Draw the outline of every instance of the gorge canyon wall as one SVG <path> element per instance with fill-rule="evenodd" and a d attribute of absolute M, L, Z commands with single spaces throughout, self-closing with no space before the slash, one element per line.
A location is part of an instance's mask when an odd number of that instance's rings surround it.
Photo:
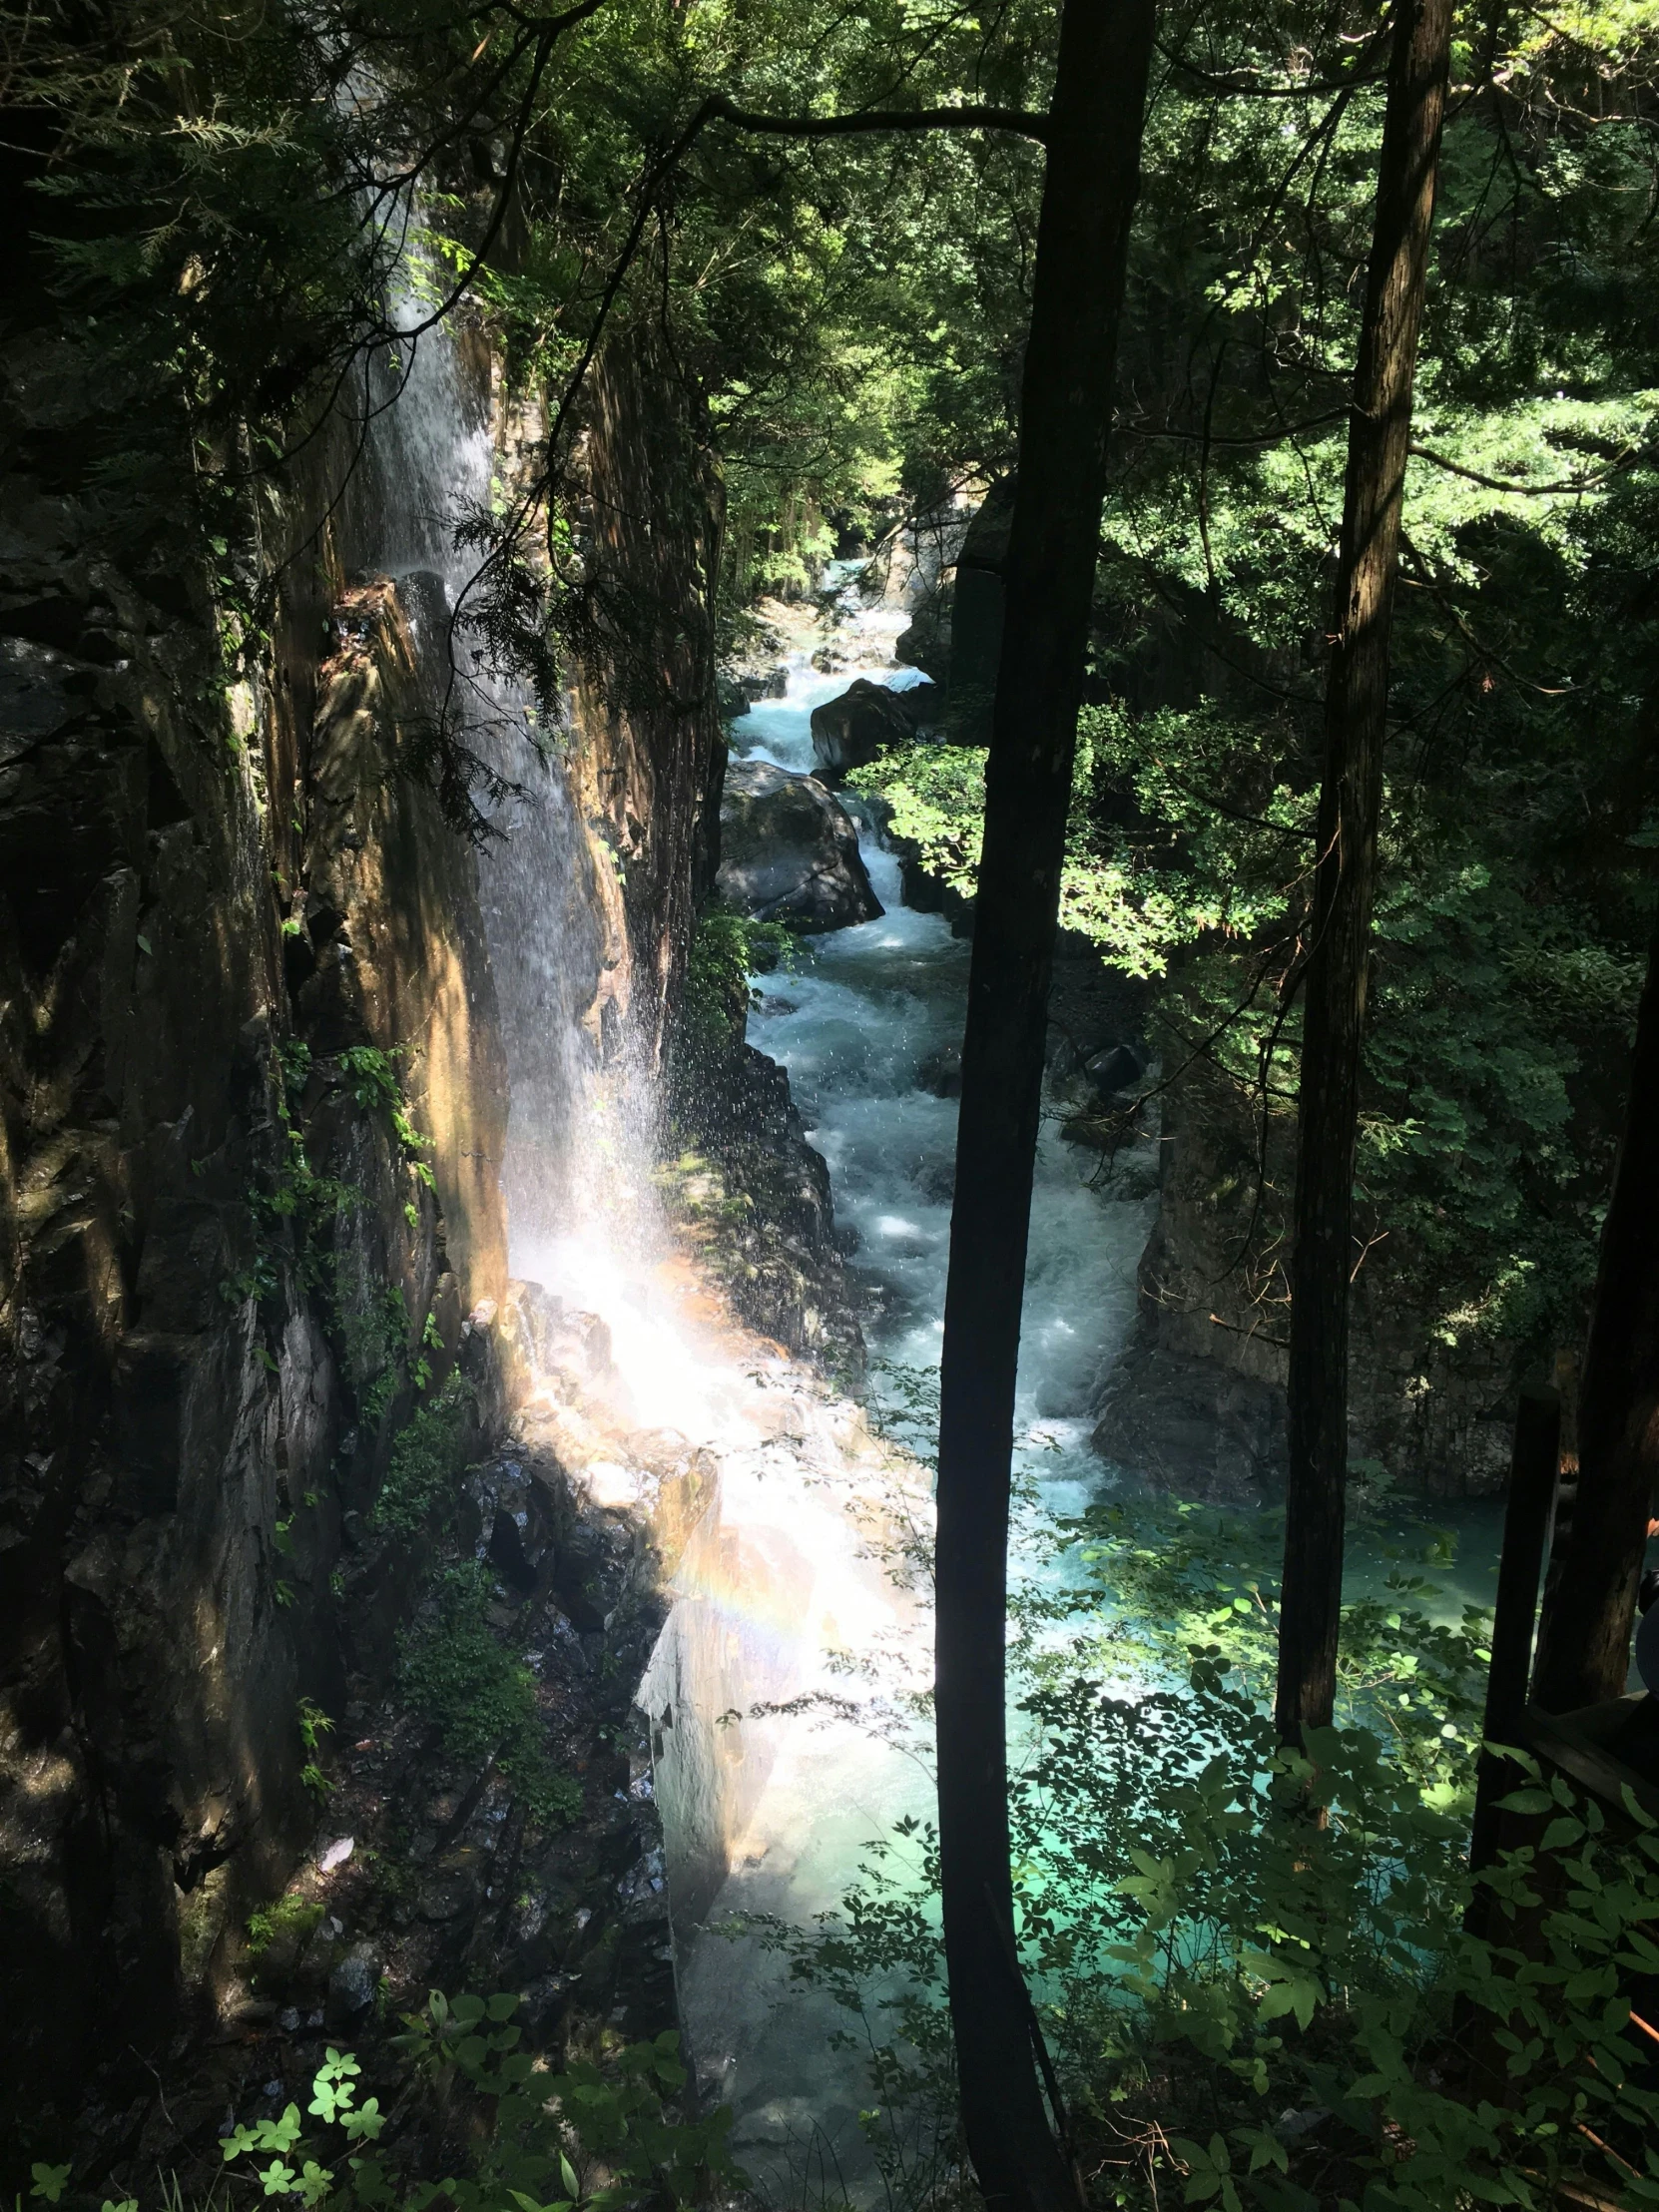
<path fill-rule="evenodd" d="M 316 1821 L 304 1774 L 306 1705 L 336 1711 L 348 1678 L 385 1679 L 421 1552 L 376 1533 L 372 1508 L 420 1385 L 461 1371 L 459 1455 L 476 1456 L 502 1428 L 508 1391 L 488 1321 L 507 1293 L 508 1046 L 487 918 L 491 863 L 454 832 L 408 759 L 431 725 L 441 605 L 430 574 L 385 574 L 387 468 L 348 471 L 349 433 L 325 428 L 293 469 L 249 491 L 236 560 L 276 592 L 267 641 L 232 667 L 219 647 L 227 612 L 208 575 L 179 572 L 160 532 L 112 554 L 107 497 L 84 467 L 85 431 L 99 404 L 44 299 L 3 344 L 0 437 L 0 2136 L 71 2112 L 95 2061 L 156 2051 L 181 2024 L 212 2017 L 231 1935 L 278 1887 Z M 619 347 L 594 377 L 582 463 L 586 524 L 604 586 L 634 612 L 632 690 L 614 667 L 580 669 L 562 765 L 526 771 L 560 783 L 584 858 L 548 890 L 575 913 L 586 972 L 567 978 L 591 1052 L 657 1069 L 701 885 L 711 877 L 722 748 L 713 708 L 710 603 L 719 488 L 686 411 L 653 386 L 650 360 Z M 488 355 L 471 355 L 479 407 L 492 404 Z M 494 370 L 495 431 L 509 428 Z"/>

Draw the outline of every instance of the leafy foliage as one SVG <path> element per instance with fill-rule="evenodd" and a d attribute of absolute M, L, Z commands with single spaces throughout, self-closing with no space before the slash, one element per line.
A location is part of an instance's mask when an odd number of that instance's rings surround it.
<path fill-rule="evenodd" d="M 301 1770 L 301 1783 L 319 1800 L 325 1800 L 333 1787 L 317 1762 L 323 1737 L 333 1732 L 334 1722 L 328 1714 L 307 1697 L 300 1697 L 296 1711 L 296 1720 L 305 1762 Z"/>
<path fill-rule="evenodd" d="M 704 1078 L 742 1046 L 753 994 L 750 977 L 790 961 L 795 939 L 783 924 L 755 921 L 726 909 L 714 908 L 701 915 L 691 941 L 686 978 L 678 1006 L 678 1050 L 693 1078 Z"/>
<path fill-rule="evenodd" d="M 486 1569 L 470 1560 L 443 1570 L 401 1646 L 401 1683 L 413 1706 L 440 1731 L 445 1749 L 456 1759 L 476 1767 L 492 1759 L 536 1820 L 556 1824 L 572 1818 L 581 1804 L 577 1783 L 554 1769 L 546 1754 L 534 1674 L 495 1634 L 486 1615 L 492 1587 Z"/>
<path fill-rule="evenodd" d="M 741 2185 L 726 2140 L 731 2115 L 722 2110 L 703 2120 L 676 2117 L 670 2108 L 687 2081 L 674 2034 L 620 2049 L 605 2068 L 579 2060 L 558 2071 L 526 2048 L 513 2015 L 523 2001 L 515 1993 L 449 1998 L 434 1990 L 391 2043 L 407 2079 L 387 2110 L 377 2094 L 362 2095 L 363 2066 L 354 2052 L 329 2046 L 313 2077 L 305 2111 L 291 2100 L 276 2117 L 259 2117 L 230 2128 L 219 2145 L 230 2178 L 259 2185 L 262 2199 L 307 2208 L 328 2204 L 343 2212 L 426 2212 L 434 2203 L 479 2212 L 510 2203 L 519 2212 L 607 2212 L 645 2196 L 676 2207 L 705 2198 L 713 2181 Z M 408 2169 L 417 2146 L 409 2124 L 410 2092 L 418 2087 L 447 2106 L 462 2096 L 470 2102 L 472 2158 L 465 2173 L 418 2181 Z M 36 2163 L 31 2197 L 56 2206 L 69 2183 L 72 2167 Z M 104 2212 L 140 2212 L 137 2198 Z"/>
<path fill-rule="evenodd" d="M 1659 1832 L 1641 1815 L 1616 1836 L 1598 1805 L 1537 1774 L 1507 1802 L 1531 1835 L 1480 1880 L 1492 1903 L 1483 1935 L 1464 1932 L 1470 1885 L 1464 1858 L 1482 1649 L 1479 1615 L 1450 1630 L 1409 1602 L 1433 1597 L 1420 1574 L 1344 1609 L 1343 1720 L 1293 1756 L 1280 1747 L 1265 1706 L 1275 1637 L 1271 1598 L 1231 1525 L 1200 1509 L 1123 1508 L 1054 1529 L 1055 1563 L 1021 1598 L 1013 1823 L 1019 1941 L 1071 2113 L 1075 2143 L 1104 2202 L 1153 2207 L 1175 2182 L 1189 2202 L 1272 2208 L 1361 2203 L 1426 2212 L 1465 2200 L 1544 2206 L 1561 2181 L 1644 2203 L 1659 2177 L 1648 2148 L 1659 2109 L 1627 1990 L 1659 1954 Z M 808 1932 L 773 1923 L 768 1936 L 847 2014 L 843 2043 L 866 2050 L 872 2094 L 866 2122 L 901 2201 L 928 2201 L 957 2153 L 932 1830 L 908 1819 L 871 1851 L 840 1907 Z"/>
<path fill-rule="evenodd" d="M 712 2177 L 738 2180 L 726 2143 L 731 2114 L 720 2107 L 704 2121 L 668 2118 L 664 2104 L 685 2088 L 687 2077 L 673 2032 L 621 2050 L 608 2070 L 578 2059 L 552 2077 L 520 2048 L 520 2030 L 509 2022 L 520 2000 L 512 1995 L 447 1999 L 433 1991 L 424 2010 L 405 2016 L 406 2033 L 396 2041 L 417 2074 L 440 2086 L 457 2077 L 490 2103 L 490 2143 L 474 2177 L 425 2186 L 409 2202 L 413 2212 L 446 2195 L 463 2212 L 483 2212 L 508 2193 L 518 2205 L 540 2204 L 550 2185 L 563 2185 L 566 2212 L 592 2205 L 605 2212 L 650 2190 L 678 2206 L 704 2194 Z"/>
<path fill-rule="evenodd" d="M 476 1399 L 472 1385 L 457 1372 L 453 1372 L 425 1403 L 417 1407 L 393 1441 L 386 1473 L 371 1515 L 376 1529 L 392 1537 L 410 1537 L 426 1524 L 441 1503 L 452 1499 L 465 1463 L 465 1445 Z"/>
<path fill-rule="evenodd" d="M 320 1903 L 285 1894 L 270 1906 L 259 1909 L 249 1917 L 247 1956 L 256 1962 L 276 1944 L 291 1940 L 297 1947 L 311 1935 L 324 1917 L 324 1908 Z"/>

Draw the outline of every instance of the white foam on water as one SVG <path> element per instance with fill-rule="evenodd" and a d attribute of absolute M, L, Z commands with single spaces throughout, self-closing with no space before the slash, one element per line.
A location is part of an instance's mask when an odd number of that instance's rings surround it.
<path fill-rule="evenodd" d="M 860 847 L 885 915 L 810 941 L 794 965 L 760 978 L 750 1040 L 786 1067 L 812 1142 L 830 1162 L 838 1226 L 857 1233 L 848 1273 L 858 1293 L 876 1397 L 902 1398 L 897 1369 L 936 1369 L 947 1263 L 956 1102 L 931 1090 L 960 1039 L 969 951 L 941 918 L 903 906 L 898 860 L 866 834 Z M 920 1730 L 904 1752 L 874 1739 L 865 1721 L 764 1721 L 768 1771 L 746 1812 L 727 1873 L 682 1951 L 682 1998 L 701 2079 L 734 2103 L 739 2153 L 766 2190 L 781 2195 L 820 2157 L 856 2200 L 871 2194 L 875 2177 L 855 2119 L 869 2092 L 857 2055 L 830 2051 L 830 2036 L 847 2021 L 824 1996 L 804 1991 L 752 1936 L 735 1942 L 713 1932 L 727 1915 L 771 1915 L 800 1927 L 840 1901 L 869 1840 L 933 1809 Z M 1119 1201 L 1089 1187 L 1085 1163 L 1047 1127 L 1041 1143 L 1033 1205 L 1017 1415 L 1047 1505 L 1077 1512 L 1099 1493 L 1107 1472 L 1089 1446 L 1089 1405 L 1134 1317 L 1136 1268 L 1152 1222 L 1153 1201 Z M 845 666 L 828 677 L 797 657 L 784 699 L 760 702 L 733 726 L 733 749 L 802 774 L 812 769 L 811 709 L 861 673 L 887 681 L 884 627 L 871 633 L 856 614 L 837 641 L 852 648 Z M 802 1523 L 787 1485 L 770 1496 L 796 1541 L 827 1545 L 801 1616 L 799 1678 L 812 1677 L 813 1618 L 822 1603 L 838 1622 L 845 1591 L 871 1571 L 818 1523 Z M 861 1647 L 877 1688 L 895 1696 L 929 1678 L 930 1622 L 923 1608 L 898 1602 L 883 1634 Z M 738 1491 L 732 1508 L 739 1521 L 758 1501 Z"/>

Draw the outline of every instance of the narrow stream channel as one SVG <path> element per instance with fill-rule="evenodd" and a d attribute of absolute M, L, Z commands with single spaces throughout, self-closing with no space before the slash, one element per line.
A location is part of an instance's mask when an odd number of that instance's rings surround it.
<path fill-rule="evenodd" d="M 796 966 L 760 977 L 749 1039 L 787 1068 L 812 1141 L 830 1165 L 837 1221 L 856 1236 L 850 1267 L 879 1392 L 885 1372 L 934 1370 L 939 1360 L 954 1159 L 956 1100 L 936 1093 L 937 1070 L 960 1044 L 970 949 L 940 917 L 904 905 L 898 860 L 865 829 L 860 850 L 885 915 L 809 941 Z M 1021 1345 L 1019 1424 L 1043 1454 L 1044 1486 L 1070 1480 L 1095 1490 L 1105 1470 L 1088 1445 L 1090 1404 L 1134 1318 L 1136 1269 L 1156 1212 L 1143 1175 L 1124 1179 L 1129 1198 L 1090 1187 L 1098 1156 L 1062 1142 L 1052 1119 L 1044 1124 L 1035 1190 Z M 864 610 L 848 588 L 848 620 L 836 639 L 854 647 L 852 664 L 828 677 L 797 664 L 784 699 L 761 702 L 732 728 L 733 752 L 805 774 L 814 769 L 810 713 L 854 680 L 906 681 L 889 659 L 892 618 L 882 609 Z"/>
<path fill-rule="evenodd" d="M 675 1901 L 683 2010 L 702 2084 L 734 2105 L 739 2156 L 771 2194 L 812 2178 L 861 2197 L 872 2179 L 856 2120 L 869 2095 L 859 2055 L 830 2049 L 831 2033 L 848 2023 L 826 1998 L 803 1989 L 755 1936 L 720 1933 L 734 1916 L 771 1915 L 798 1928 L 836 1906 L 868 1843 L 904 1815 L 932 1816 L 932 1788 L 915 1732 L 894 1721 L 897 1744 L 880 1740 L 896 1701 L 930 1676 L 930 1622 L 865 1554 L 882 1513 L 880 1469 L 847 1450 L 837 1468 L 798 1452 L 819 1504 L 853 1534 L 821 1552 L 792 1526 L 794 1479 L 772 1477 L 779 1514 L 769 1559 L 752 1550 L 727 1593 L 697 1586 L 695 1568 L 643 1696 L 662 1711 L 669 1651 L 708 1641 L 713 1613 L 730 1645 L 718 1678 L 742 1721 L 744 1763 L 761 1758 L 721 1881 Z M 866 831 L 860 847 L 884 916 L 808 941 L 792 964 L 759 979 L 750 1040 L 786 1067 L 812 1141 L 828 1159 L 870 1360 L 870 1397 L 893 1408 L 926 1393 L 940 1352 L 957 1103 L 929 1086 L 961 1035 L 969 950 L 940 917 L 904 905 L 897 859 Z M 1156 1202 L 1090 1188 L 1095 1156 L 1064 1144 L 1050 1124 L 1042 1140 L 1028 1270 L 1018 1420 L 1046 1501 L 1066 1510 L 1098 1492 L 1110 1473 L 1088 1445 L 1090 1403 L 1134 1317 L 1136 1271 Z M 890 660 L 891 615 L 848 598 L 836 640 L 850 664 L 822 676 L 797 655 L 785 698 L 760 703 L 731 730 L 734 752 L 804 774 L 812 770 L 811 710 L 859 676 L 904 682 Z M 695 1793 L 675 1784 L 673 1759 L 658 1756 L 671 1871 L 691 1858 L 675 1828 L 696 1817 Z M 779 1639 L 754 1636 L 749 1618 L 768 1599 L 796 1615 L 782 1640 L 794 1650 L 782 1667 Z M 750 1540 L 728 1464 L 723 1517 L 735 1533 L 734 1565 Z M 754 1717 L 754 1706 L 780 1697 L 820 1701 L 790 1716 Z M 824 1702 L 836 1695 L 867 1700 L 862 1717 L 837 1717 Z"/>

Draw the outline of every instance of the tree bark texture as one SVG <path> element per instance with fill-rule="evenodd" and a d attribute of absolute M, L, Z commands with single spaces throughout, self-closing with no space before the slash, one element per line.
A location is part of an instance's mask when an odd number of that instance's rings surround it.
<path fill-rule="evenodd" d="M 1326 747 L 1304 999 L 1289 1369 L 1289 1474 L 1276 1719 L 1286 1742 L 1332 1720 L 1343 1563 L 1348 1447 L 1348 1305 L 1355 1260 L 1352 1212 L 1360 1069 L 1387 708 L 1389 635 L 1415 367 L 1449 57 L 1450 0 L 1397 0 L 1373 242 L 1352 410 L 1326 714 Z"/>
<path fill-rule="evenodd" d="M 988 758 L 986 811 L 969 983 L 941 1378 L 936 1574 L 936 1704 L 943 1921 L 964 2129 L 978 2185 L 991 2207 L 1046 2212 L 1077 2203 L 1074 2181 L 1046 2117 L 1033 2059 L 1033 2018 L 1013 1942 L 1007 1800 L 1004 1658 L 1007 1530 L 1017 1355 L 1058 897 L 1105 480 L 1105 447 L 1153 28 L 1154 0 L 1065 0 L 1022 386 L 1018 480 L 1005 566 L 1005 619 Z"/>
<path fill-rule="evenodd" d="M 1561 1420 L 1560 1395 L 1553 1387 L 1534 1384 L 1522 1389 L 1517 1412 L 1497 1586 L 1469 1858 L 1471 1872 L 1478 1872 L 1496 1860 L 1501 1819 L 1497 1801 L 1524 1780 L 1512 1762 L 1496 1757 L 1489 1747 L 1522 1745 L 1540 1580 L 1559 1459 Z M 1464 1924 L 1474 1933 L 1483 1933 L 1491 1892 L 1477 1889 Z"/>
<path fill-rule="evenodd" d="M 1591 1325 L 1578 1404 L 1578 1479 L 1569 1540 L 1558 1581 L 1546 1599 L 1533 1685 L 1533 1701 L 1554 1714 L 1622 1695 L 1627 1677 L 1635 1602 L 1659 1472 L 1659 931 L 1656 927 L 1639 1015 L 1625 1126 L 1601 1247 Z"/>

